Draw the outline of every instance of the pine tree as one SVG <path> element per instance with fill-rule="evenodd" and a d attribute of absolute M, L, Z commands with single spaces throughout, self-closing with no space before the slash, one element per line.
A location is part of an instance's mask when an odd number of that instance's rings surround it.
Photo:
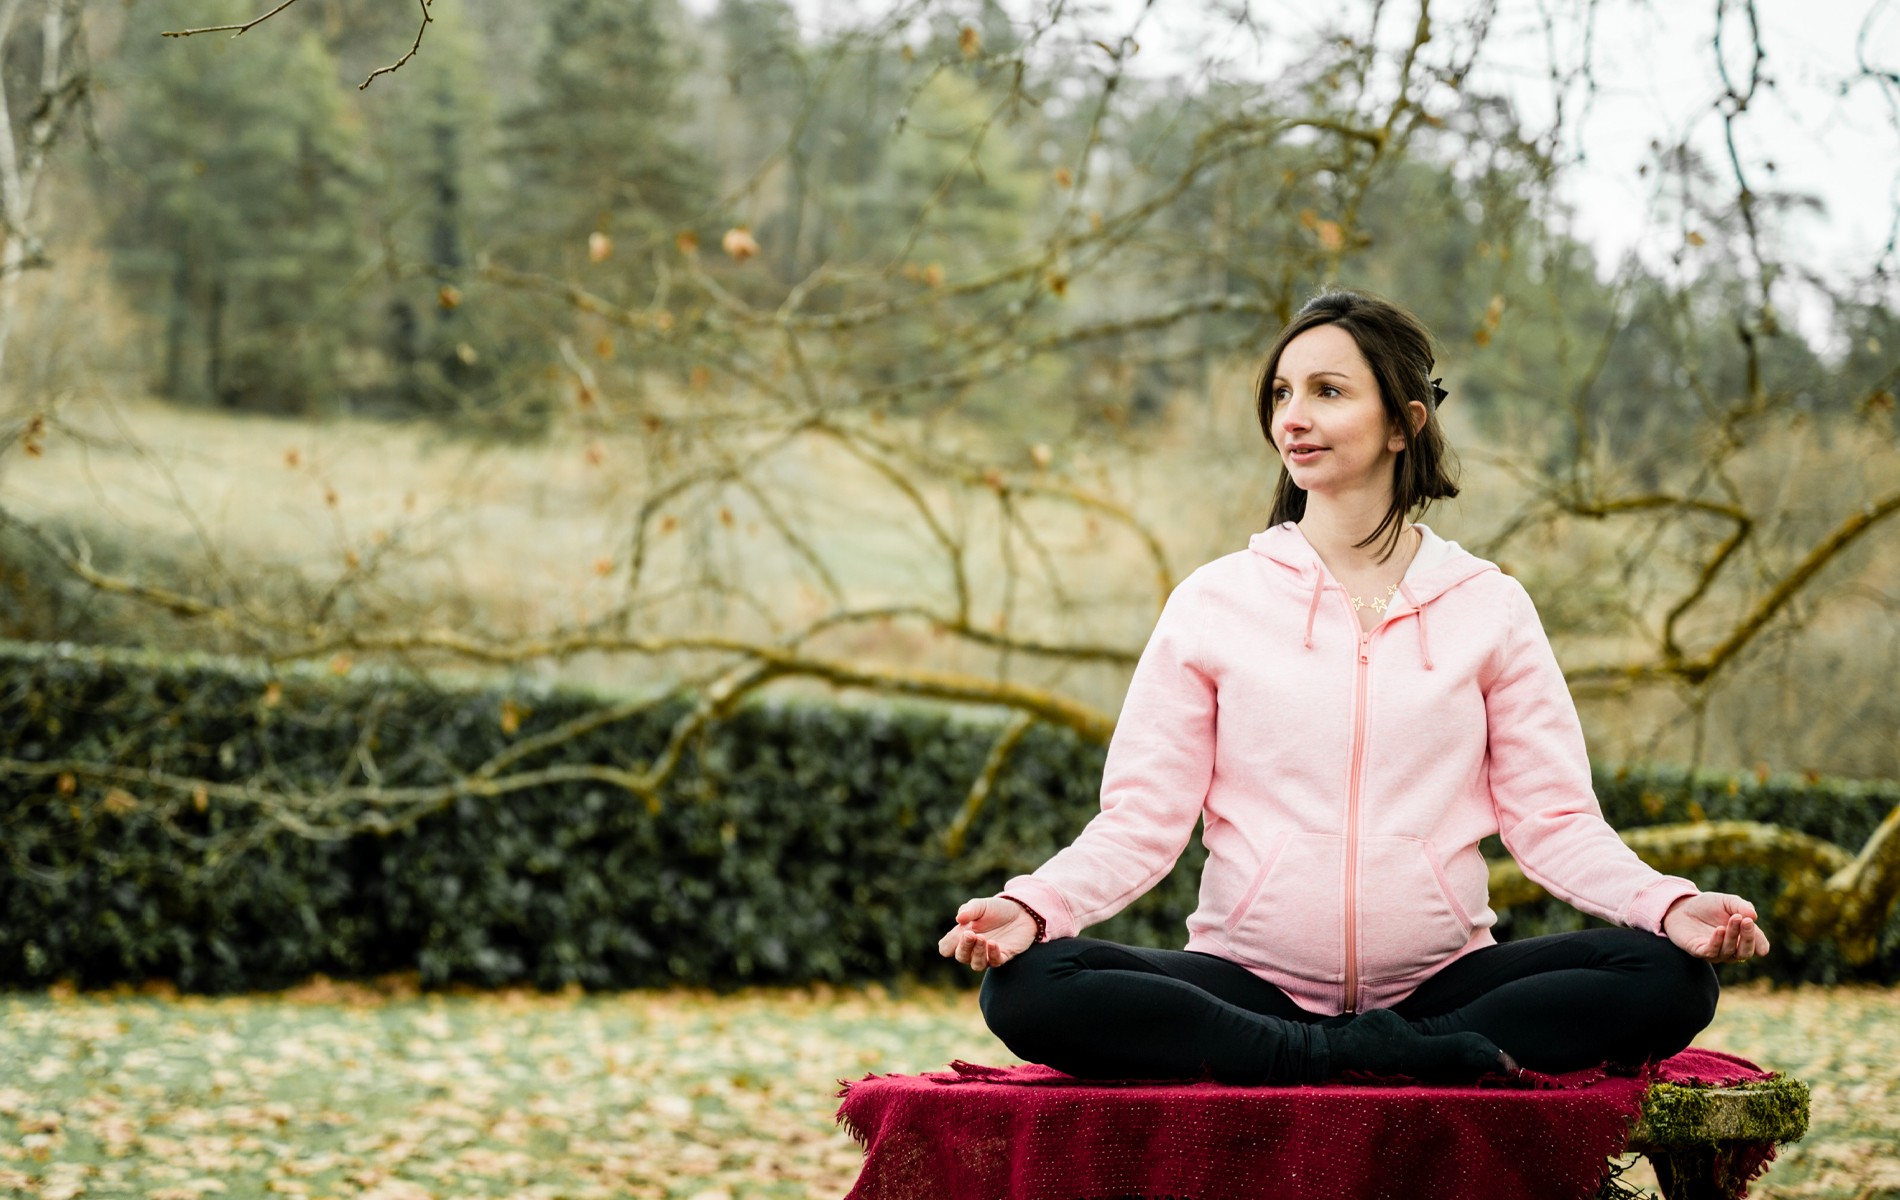
<path fill-rule="evenodd" d="M 406 69 L 399 85 L 365 97 L 372 121 L 375 171 L 371 209 L 378 239 L 393 256 L 371 309 L 378 319 L 373 343 L 380 369 L 366 391 L 382 405 L 407 412 L 455 413 L 485 404 L 482 394 L 500 366 L 494 295 L 467 276 L 466 268 L 485 241 L 499 206 L 491 175 L 477 168 L 493 154 L 498 130 L 483 88 L 484 69 L 477 38 L 459 9 L 443 9 L 430 24 L 427 50 Z"/>
<path fill-rule="evenodd" d="M 578 278 L 588 264 L 590 235 L 603 234 L 621 250 L 611 271 L 589 277 L 610 291 L 637 295 L 651 274 L 637 252 L 643 245 L 666 245 L 704 209 L 711 197 L 712 171 L 702 158 L 674 140 L 685 116 L 679 90 L 684 68 L 667 39 L 661 13 L 653 0 L 559 0 L 549 17 L 548 42 L 539 64 L 540 96 L 510 120 L 508 159 L 519 183 L 520 205 L 510 241 L 539 269 Z"/>
<path fill-rule="evenodd" d="M 249 39 L 239 48 L 226 38 L 199 38 L 166 43 L 162 52 L 123 60 L 137 75 L 124 81 L 127 100 L 120 161 L 128 176 L 111 182 L 122 198 L 115 230 L 115 259 L 131 285 L 162 318 L 164 330 L 159 390 L 170 397 L 276 412 L 305 410 L 340 387 L 340 354 L 356 320 L 350 282 L 363 261 L 355 211 L 361 183 L 355 135 L 338 100 L 333 61 L 314 36 Z"/>

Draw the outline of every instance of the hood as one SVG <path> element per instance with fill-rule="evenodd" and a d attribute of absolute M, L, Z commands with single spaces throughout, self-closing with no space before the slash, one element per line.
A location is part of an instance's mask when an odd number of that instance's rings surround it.
<path fill-rule="evenodd" d="M 1425 609 L 1429 603 L 1466 580 L 1498 569 L 1495 564 L 1471 554 L 1455 542 L 1445 540 L 1423 523 L 1417 523 L 1424 539 L 1401 581 L 1388 620 L 1415 612 L 1420 653 L 1425 669 L 1432 669 Z M 1287 521 L 1255 534 L 1249 539 L 1249 550 L 1294 572 L 1311 590 L 1303 646 L 1313 648 L 1312 629 L 1324 589 L 1339 586 L 1295 522 Z"/>
<path fill-rule="evenodd" d="M 1423 535 L 1423 544 L 1401 580 L 1401 591 L 1410 606 L 1422 606 L 1457 585 L 1477 575 L 1498 569 L 1493 563 L 1470 554 L 1457 543 L 1443 539 L 1426 524 L 1415 522 Z M 1255 534 L 1249 539 L 1249 550 L 1283 565 L 1304 578 L 1317 574 L 1325 582 L 1333 582 L 1322 561 L 1295 522 L 1287 521 Z"/>

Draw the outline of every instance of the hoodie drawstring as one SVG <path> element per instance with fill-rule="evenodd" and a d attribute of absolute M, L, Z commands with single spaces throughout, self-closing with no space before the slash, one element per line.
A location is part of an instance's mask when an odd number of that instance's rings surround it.
<path fill-rule="evenodd" d="M 1415 613 L 1420 653 L 1424 669 L 1430 670 L 1435 669 L 1430 653 L 1424 608 L 1419 604 L 1402 580 L 1398 589 Z M 1314 586 L 1307 616 L 1303 647 L 1309 649 L 1313 647 L 1312 632 L 1323 588 L 1323 575 L 1316 571 L 1314 577 Z"/>
<path fill-rule="evenodd" d="M 1314 587 L 1308 613 L 1303 644 L 1304 648 L 1311 649 L 1313 645 L 1312 634 L 1314 622 L 1323 587 L 1323 573 L 1315 569 L 1314 574 Z"/>
<path fill-rule="evenodd" d="M 1401 580 L 1399 587 L 1400 592 L 1415 611 L 1420 651 L 1424 668 L 1428 670 L 1435 669 L 1429 651 L 1425 619 L 1425 611 Z"/>

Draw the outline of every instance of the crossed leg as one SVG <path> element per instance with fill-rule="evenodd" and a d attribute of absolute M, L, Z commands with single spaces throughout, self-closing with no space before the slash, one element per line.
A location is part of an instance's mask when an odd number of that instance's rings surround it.
<path fill-rule="evenodd" d="M 1206 1074 L 1231 1083 L 1316 1082 L 1325 1076 L 1326 1052 L 1317 1017 L 1299 1008 L 1284 992 L 1228 960 L 1202 952 L 1144 949 L 1079 936 L 1038 944 L 1001 967 L 988 969 L 978 999 L 989 1028 L 1017 1055 L 1082 1078 L 1191 1078 Z"/>
<path fill-rule="evenodd" d="M 1667 1057 L 1681 1050 L 1713 1019 L 1720 988 L 1713 967 L 1654 934 L 1624 929 L 1596 929 L 1512 941 L 1478 950 L 1448 965 L 1393 1008 L 1425 1033 L 1477 1032 L 1504 1050 L 1523 1066 L 1552 1074 L 1609 1062 L 1634 1063 Z"/>
<path fill-rule="evenodd" d="M 1225 958 L 1198 952 L 1142 949 L 1084 937 L 1041 944 L 986 974 L 978 1000 L 990 1029 L 1016 1054 L 1083 1078 L 1212 1078 L 1242 1084 L 1317 1082 L 1345 1067 L 1329 1055 L 1329 1031 L 1342 1029 L 1351 1017 L 1321 1018 L 1298 1007 L 1285 993 Z M 1681 1049 L 1712 1019 L 1718 990 L 1712 967 L 1649 933 L 1612 929 L 1553 935 L 1485 948 L 1448 965 L 1393 1010 L 1420 1033 L 1438 1037 L 1478 1034 L 1525 1067 L 1554 1073 L 1600 1063 L 1665 1057 Z"/>

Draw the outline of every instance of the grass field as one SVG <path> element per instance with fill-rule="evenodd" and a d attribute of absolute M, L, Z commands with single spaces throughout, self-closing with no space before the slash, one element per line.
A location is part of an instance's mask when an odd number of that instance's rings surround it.
<path fill-rule="evenodd" d="M 0 1008 L 0 1194 L 51 1200 L 128 1195 L 164 1200 L 277 1196 L 423 1200 L 430 1197 L 641 1198 L 693 1200 L 842 1196 L 855 1177 L 861 1152 L 832 1122 L 838 1079 L 932 1069 L 957 1058 L 996 1063 L 1014 1061 L 982 1026 L 972 993 L 930 989 L 754 991 L 721 997 L 701 992 L 547 995 L 517 992 L 419 996 L 399 983 L 378 990 L 320 982 L 281 994 L 220 1000 L 155 994 L 2 996 Z M 1732 989 L 1702 1042 L 1795 1072 L 1813 1084 L 1813 1129 L 1805 1142 L 1785 1150 L 1754 1196 L 1869 1200 L 1900 1195 L 1900 989 Z"/>
<path fill-rule="evenodd" d="M 976 625 L 1029 640 L 1141 649 L 1166 591 L 1142 540 L 1117 520 L 1055 497 L 1072 488 L 1128 513 L 1164 549 L 1170 583 L 1210 558 L 1241 549 L 1268 517 L 1273 474 L 1251 410 L 1248 364 L 1237 364 L 1159 424 L 1055 446 L 1046 471 L 1021 448 L 986 444 L 968 429 L 893 421 L 886 432 L 933 454 L 949 446 L 1053 492 L 1010 494 L 1017 534 L 1004 536 L 1002 495 L 986 485 L 911 469 L 906 484 L 933 514 L 927 523 L 890 481 L 817 435 L 796 440 L 756 468 L 750 490 L 728 483 L 667 490 L 718 466 L 751 442 L 685 439 L 668 459 L 637 421 L 595 428 L 563 418 L 544 437 L 491 440 L 452 436 L 430 423 L 248 417 L 90 392 L 61 406 L 39 455 L 0 456 L 0 509 L 88 546 L 98 568 L 201 596 L 245 597 L 241 613 L 272 613 L 298 627 L 321 611 L 348 612 L 359 634 L 445 628 L 506 643 L 621 614 L 613 625 L 653 638 L 687 634 L 773 639 L 837 611 L 914 605 L 952 613 L 955 562 Z M 1583 698 L 1582 714 L 1593 754 L 1610 761 L 1655 760 L 1865 778 L 1900 777 L 1893 737 L 1900 702 L 1889 682 L 1900 667 L 1900 557 L 1885 526 L 1841 558 L 1693 705 L 1667 687 Z M 1646 513 L 1631 519 L 1536 525 L 1493 553 L 1530 588 L 1566 667 L 1646 660 L 1668 611 L 1691 592 L 1727 527 L 1700 514 L 1662 521 Z M 1722 476 L 1756 516 L 1753 538 L 1676 631 L 1691 657 L 1727 637 L 1742 614 L 1844 517 L 1900 486 L 1888 431 L 1803 425 L 1773 428 Z M 1007 677 L 1113 713 L 1127 686 L 1127 665 L 1015 654 L 902 621 L 856 623 L 822 636 L 809 648 L 849 662 Z M 1531 496 L 1517 472 L 1544 451 L 1537 437 L 1484 433 L 1455 405 L 1445 420 L 1462 460 L 1464 494 L 1426 514 L 1434 531 L 1481 549 Z M 28 636 L 258 652 L 260 643 L 214 622 L 171 622 L 153 608 L 99 595 L 28 626 Z M 615 690 L 647 687 L 708 666 L 695 655 L 546 655 L 518 669 L 539 678 Z M 0 561 L 0 617 L 14 589 L 33 612 L 41 586 Z M 637 590 L 629 584 L 632 535 L 646 513 L 651 537 Z M 684 418 L 706 405 L 704 396 L 662 396 Z M 1611 479 L 1608 495 L 1650 487 Z"/>

